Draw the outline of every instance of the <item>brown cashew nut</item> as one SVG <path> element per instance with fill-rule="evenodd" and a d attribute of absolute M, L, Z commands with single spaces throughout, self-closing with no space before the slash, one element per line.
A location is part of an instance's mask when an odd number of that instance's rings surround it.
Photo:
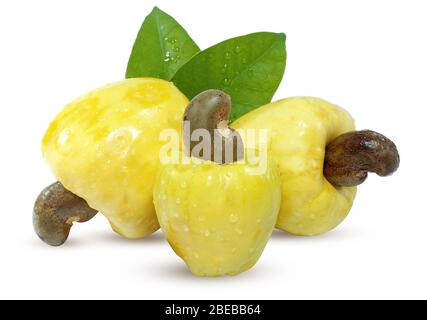
<path fill-rule="evenodd" d="M 364 182 L 369 172 L 374 172 L 380 176 L 385 176 L 390 175 L 398 169 L 400 161 L 399 154 L 395 145 L 392 141 L 381 134 L 370 130 L 363 130 L 345 133 L 339 136 L 327 145 L 326 149 L 324 167 L 324 174 L 328 181 L 335 186 L 342 187 L 356 186 Z"/>
<path fill-rule="evenodd" d="M 33 218 L 34 229 L 41 240 L 52 246 L 58 246 L 64 243 L 68 237 L 71 228 L 74 222 L 86 222 L 95 216 L 97 211 L 89 207 L 86 201 L 66 189 L 60 182 L 56 182 L 43 190 L 38 197 L 34 205 Z"/>
<path fill-rule="evenodd" d="M 229 118 L 231 110 L 231 97 L 222 91 L 212 89 L 203 92 L 193 98 L 187 107 L 184 114 L 183 133 L 184 144 L 187 150 L 188 155 L 194 156 L 205 160 L 209 160 L 221 164 L 226 164 L 238 161 L 244 158 L 243 143 L 242 139 L 238 132 L 233 129 L 228 127 Z M 197 154 L 197 147 L 200 142 L 192 139 L 193 135 L 198 133 L 198 129 L 204 131 L 209 134 L 210 145 L 209 152 L 202 150 Z M 187 130 L 186 125 L 190 125 Z"/>

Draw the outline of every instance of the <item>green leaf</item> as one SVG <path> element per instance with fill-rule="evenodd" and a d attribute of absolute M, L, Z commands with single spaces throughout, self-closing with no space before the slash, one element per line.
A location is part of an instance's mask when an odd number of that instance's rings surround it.
<path fill-rule="evenodd" d="M 200 49 L 180 24 L 166 13 L 155 7 L 149 15 L 145 19 L 137 36 L 130 56 L 126 73 L 126 78 L 147 77 L 151 77 L 170 80 L 179 68 L 194 56 Z"/>
<path fill-rule="evenodd" d="M 172 79 L 176 86 L 190 99 L 203 91 L 210 89 L 218 89 L 222 90 L 230 95 L 233 103 L 231 121 L 236 119 L 257 107 L 270 102 L 282 79 L 284 73 L 286 61 L 285 34 L 261 32 L 226 40 L 197 54 L 178 71 Z"/>

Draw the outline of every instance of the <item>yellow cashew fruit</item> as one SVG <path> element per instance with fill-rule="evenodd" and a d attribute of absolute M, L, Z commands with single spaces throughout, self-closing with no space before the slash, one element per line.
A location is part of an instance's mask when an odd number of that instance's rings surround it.
<path fill-rule="evenodd" d="M 154 202 L 161 227 L 174 251 L 184 260 L 193 274 L 203 276 L 235 275 L 252 267 L 258 260 L 276 223 L 280 202 L 280 183 L 277 165 L 270 161 L 264 174 L 251 175 L 249 171 L 250 165 L 243 161 L 222 165 L 210 161 L 198 160 L 202 163 L 178 164 L 165 165 L 158 175 L 154 190 Z"/>
<path fill-rule="evenodd" d="M 343 133 L 354 130 L 354 121 L 348 112 L 339 107 L 321 99 L 310 97 L 296 97 L 282 100 L 266 105 L 248 113 L 234 122 L 231 126 L 236 129 L 268 129 L 268 152 L 279 164 L 282 190 L 281 205 L 276 227 L 293 234 L 300 235 L 316 235 L 324 233 L 334 228 L 344 220 L 350 210 L 356 194 L 356 187 L 342 187 L 336 188 L 327 181 L 323 174 L 323 167 L 326 144 Z"/>
<path fill-rule="evenodd" d="M 152 233 L 159 228 L 153 204 L 152 193 L 154 181 L 159 165 L 159 151 L 163 143 L 159 141 L 159 132 L 166 128 L 172 128 L 180 132 L 182 115 L 189 100 L 171 83 L 160 79 L 142 78 L 126 80 L 109 85 L 89 93 L 67 105 L 50 125 L 43 139 L 42 146 L 43 154 L 57 179 L 70 191 L 86 200 L 89 206 L 101 212 L 107 217 L 115 231 L 128 238 L 140 238 Z"/>

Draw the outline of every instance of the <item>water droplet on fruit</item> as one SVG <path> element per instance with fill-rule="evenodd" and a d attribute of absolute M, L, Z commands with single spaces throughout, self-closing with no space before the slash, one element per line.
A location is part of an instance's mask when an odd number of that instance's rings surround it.
<path fill-rule="evenodd" d="M 228 86 L 230 83 L 230 79 L 226 78 L 224 78 L 223 83 L 224 86 Z"/>
<path fill-rule="evenodd" d="M 176 215 L 173 215 L 171 220 L 170 225 L 174 232 L 189 232 L 190 229 L 182 219 L 182 218 Z"/>
<path fill-rule="evenodd" d="M 243 235 L 243 231 L 241 229 L 237 228 L 235 230 L 238 235 Z"/>
<path fill-rule="evenodd" d="M 243 64 L 247 64 L 248 61 L 247 58 L 243 58 L 242 61 Z"/>
<path fill-rule="evenodd" d="M 105 143 L 104 152 L 110 153 L 115 155 L 119 157 L 125 157 L 128 153 L 130 149 L 130 146 L 133 140 L 138 136 L 138 132 L 134 128 L 130 127 L 124 127 L 117 129 L 110 133 L 107 138 Z"/>
<path fill-rule="evenodd" d="M 204 236 L 207 237 L 211 236 L 210 235 L 210 231 L 209 230 L 205 230 L 204 232 Z"/>
<path fill-rule="evenodd" d="M 169 38 L 168 37 L 164 37 L 164 41 L 169 41 Z"/>
<path fill-rule="evenodd" d="M 229 219 L 231 223 L 235 223 L 239 220 L 237 216 L 233 214 L 232 213 L 229 217 Z"/>
<path fill-rule="evenodd" d="M 235 48 L 235 53 L 237 54 L 241 52 L 241 50 L 240 46 L 237 45 Z"/>
<path fill-rule="evenodd" d="M 186 188 L 187 186 L 187 182 L 186 181 L 182 181 L 180 185 L 182 189 L 183 188 Z"/>
<path fill-rule="evenodd" d="M 175 200 L 176 204 L 180 204 L 181 203 L 181 199 L 179 198 L 180 197 L 176 198 L 176 202 Z"/>
<path fill-rule="evenodd" d="M 180 48 L 178 47 L 173 47 L 173 51 L 175 52 L 179 52 L 180 50 Z"/>
<path fill-rule="evenodd" d="M 226 60 L 230 60 L 231 58 L 231 54 L 228 52 L 225 53 L 225 58 Z"/>

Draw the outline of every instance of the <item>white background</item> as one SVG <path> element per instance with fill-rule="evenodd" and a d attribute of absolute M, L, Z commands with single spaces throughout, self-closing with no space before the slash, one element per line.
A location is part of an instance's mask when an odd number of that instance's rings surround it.
<path fill-rule="evenodd" d="M 207 1 L 85 1 L 29 1 L 0 1 L 0 132 L 1 146 L 0 169 L 1 206 L 0 237 L 0 298 L 233 298 L 237 299 L 332 298 L 427 298 L 427 208 L 426 142 L 427 25 L 425 1 Z M 361 187 L 351 214 L 336 230 L 320 237 L 302 238 L 275 231 L 258 264 L 251 270 L 236 277 L 198 278 L 191 275 L 163 238 L 160 231 L 147 239 L 136 241 L 125 240 L 112 232 L 105 218 L 99 214 L 91 223 L 75 225 L 65 246 L 53 248 L 42 243 L 33 232 L 31 220 L 33 202 L 40 190 L 55 180 L 41 157 L 40 142 L 49 122 L 67 102 L 89 90 L 123 78 L 129 53 L 140 24 L 155 4 L 172 15 L 185 27 L 202 49 L 230 37 L 262 30 L 287 33 L 288 58 L 285 77 L 275 99 L 304 94 L 318 96 L 347 108 L 357 120 L 358 129 L 369 128 L 384 133 L 395 141 L 401 154 L 401 167 L 393 177 L 382 179 L 373 176 Z"/>

